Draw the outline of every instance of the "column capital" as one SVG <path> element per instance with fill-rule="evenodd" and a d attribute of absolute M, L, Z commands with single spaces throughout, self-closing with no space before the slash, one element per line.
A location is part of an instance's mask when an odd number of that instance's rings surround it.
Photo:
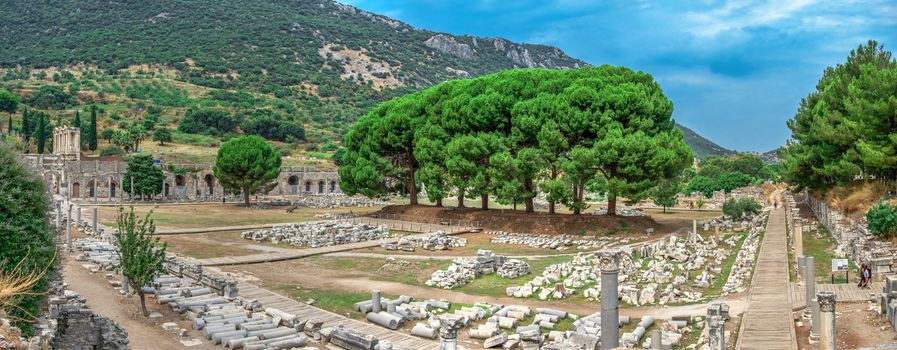
<path fill-rule="evenodd" d="M 825 291 L 817 293 L 817 300 L 819 304 L 820 310 L 822 312 L 834 312 L 835 310 L 836 298 L 836 294 L 832 292 L 828 291 Z"/>
<path fill-rule="evenodd" d="M 448 316 L 439 316 L 438 319 L 440 323 L 440 335 L 442 339 L 456 339 L 459 331 L 463 326 L 463 321 L 459 318 Z"/>
<path fill-rule="evenodd" d="M 597 253 L 596 254 L 599 261 L 599 266 L 602 273 L 615 273 L 619 271 L 620 260 L 622 253 L 620 250 L 604 250 Z"/>

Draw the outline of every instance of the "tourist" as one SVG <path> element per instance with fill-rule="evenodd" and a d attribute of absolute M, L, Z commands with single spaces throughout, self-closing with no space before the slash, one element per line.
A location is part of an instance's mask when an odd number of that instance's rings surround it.
<path fill-rule="evenodd" d="M 871 267 L 868 263 L 863 265 L 862 276 L 863 285 L 862 287 L 866 288 L 870 288 L 869 283 L 870 285 L 871 279 Z"/>

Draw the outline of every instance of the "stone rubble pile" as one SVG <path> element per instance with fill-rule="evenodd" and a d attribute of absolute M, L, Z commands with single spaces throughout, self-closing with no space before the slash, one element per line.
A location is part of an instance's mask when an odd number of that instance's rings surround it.
<path fill-rule="evenodd" d="M 461 257 L 453 259 L 451 265 L 445 270 L 438 270 L 434 272 L 429 280 L 425 283 L 427 286 L 445 289 L 451 289 L 465 285 L 475 278 L 485 275 L 495 273 L 499 267 L 505 263 L 505 257 L 495 255 L 491 250 L 478 250 L 476 256 L 471 258 L 467 257 Z"/>
<path fill-rule="evenodd" d="M 749 287 L 749 283 L 760 247 L 760 235 L 763 231 L 762 226 L 753 226 L 742 244 L 741 248 L 738 252 L 727 280 L 722 289 L 721 294 L 723 296 L 731 294 L 743 292 Z M 733 246 L 737 242 L 726 242 Z M 734 236 L 729 239 L 734 240 Z"/>
<path fill-rule="evenodd" d="M 328 222 L 288 224 L 276 225 L 272 229 L 245 231 L 241 235 L 244 239 L 253 240 L 257 242 L 270 242 L 276 244 L 283 242 L 291 245 L 311 248 L 322 247 L 389 238 L 392 237 L 387 227 L 383 225 L 375 227 L 364 224 L 354 224 L 341 221 L 330 221 Z"/>
<path fill-rule="evenodd" d="M 647 215 L 642 209 L 638 208 L 622 208 L 618 207 L 616 210 L 616 215 L 620 216 L 629 217 L 646 217 Z M 590 212 L 591 215 L 607 215 L 607 208 L 599 208 Z"/>
<path fill-rule="evenodd" d="M 343 194 L 329 194 L 327 195 L 321 195 L 305 196 L 292 200 L 288 201 L 289 205 L 304 207 L 323 209 L 331 209 L 341 207 L 375 207 L 388 205 L 389 203 L 361 196 L 347 196 Z"/>
<path fill-rule="evenodd" d="M 100 238 L 80 238 L 73 240 L 73 244 L 79 253 L 75 258 L 78 261 L 84 261 L 89 262 L 84 267 L 95 273 L 101 270 L 112 271 L 118 266 L 119 260 L 115 244 L 111 240 Z"/>
<path fill-rule="evenodd" d="M 457 248 L 466 246 L 468 242 L 467 239 L 448 235 L 442 231 L 437 231 L 436 233 L 423 237 L 404 236 L 399 238 L 398 242 L 381 242 L 380 246 L 387 250 L 394 251 L 398 250 L 412 252 L 419 248 L 431 251 L 442 250 L 448 250 L 452 248 Z"/>
<path fill-rule="evenodd" d="M 571 249 L 589 250 L 606 249 L 613 246 L 630 243 L 631 238 L 613 239 L 605 237 L 599 238 L 592 236 L 552 235 L 544 234 L 540 235 L 521 233 L 511 233 L 500 231 L 486 231 L 483 233 L 495 235 L 491 240 L 492 243 L 501 244 L 508 244 L 523 245 L 534 248 L 554 249 L 560 251 Z"/>
<path fill-rule="evenodd" d="M 517 259 L 509 259 L 503 264 L 498 269 L 497 273 L 500 277 L 510 279 L 514 279 L 531 273 L 531 268 L 529 264 L 521 260 Z"/>
<path fill-rule="evenodd" d="M 579 253 L 569 262 L 550 265 L 541 273 L 543 274 L 520 286 L 511 286 L 506 289 L 506 294 L 511 297 L 526 298 L 537 295 L 540 300 L 555 299 L 563 299 L 575 294 L 577 289 L 596 284 L 600 279 L 600 270 L 598 266 L 598 255 L 591 253 Z M 621 271 L 635 272 L 635 267 L 630 260 L 626 260 L 630 262 L 621 267 Z M 587 291 L 586 295 L 587 299 L 592 291 Z"/>

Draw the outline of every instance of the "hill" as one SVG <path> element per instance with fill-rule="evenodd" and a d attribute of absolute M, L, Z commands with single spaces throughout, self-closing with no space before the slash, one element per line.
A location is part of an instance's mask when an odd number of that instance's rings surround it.
<path fill-rule="evenodd" d="M 5 87 L 27 98 L 44 85 L 57 85 L 72 95 L 77 103 L 52 107 L 66 114 L 57 124 L 65 122 L 79 105 L 99 103 L 105 111 L 100 117 L 101 128 L 121 128 L 152 113 L 162 126 L 176 127 L 190 108 L 221 108 L 229 110 L 238 122 L 254 118 L 256 109 L 271 109 L 304 126 L 310 151 L 331 151 L 351 122 L 381 101 L 449 79 L 475 76 L 506 69 L 529 67 L 561 69 L 588 65 L 554 47 L 511 42 L 505 39 L 446 34 L 414 28 L 402 22 L 329 0 L 209 0 L 173 0 L 125 2 L 102 0 L 62 1 L 39 1 L 11 0 L 0 13 L 0 79 Z M 701 155 L 727 151 L 685 128 L 686 141 Z M 218 140 L 175 134 L 175 143 L 215 147 Z"/>
<path fill-rule="evenodd" d="M 725 148 L 707 139 L 688 128 L 682 125 L 677 123 L 677 127 L 683 132 L 685 141 L 692 149 L 697 158 L 703 158 L 709 156 L 722 156 L 736 153 L 733 151 Z"/>

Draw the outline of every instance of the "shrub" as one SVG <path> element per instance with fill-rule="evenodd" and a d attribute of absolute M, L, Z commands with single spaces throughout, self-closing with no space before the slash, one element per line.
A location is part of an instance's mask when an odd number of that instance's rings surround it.
<path fill-rule="evenodd" d="M 39 88 L 39 90 L 27 100 L 28 104 L 32 105 L 38 108 L 45 109 L 62 109 L 75 104 L 74 98 L 63 90 L 60 86 L 52 85 L 44 85 Z"/>
<path fill-rule="evenodd" d="M 101 150 L 100 155 L 101 156 L 113 156 L 124 155 L 124 151 L 119 147 L 115 145 L 109 145 Z"/>
<path fill-rule="evenodd" d="M 749 216 L 759 214 L 761 209 L 761 205 L 751 198 L 734 199 L 733 198 L 726 201 L 723 206 L 723 213 L 735 220 L 739 220 Z"/>
<path fill-rule="evenodd" d="M 202 134 L 217 136 L 229 132 L 234 132 L 238 123 L 236 118 L 223 110 L 210 109 L 194 110 L 187 110 L 185 117 L 178 126 L 178 130 L 182 132 Z"/>
<path fill-rule="evenodd" d="M 897 205 L 893 205 L 889 203 L 881 202 L 874 206 L 867 212 L 866 217 L 868 225 L 868 229 L 875 235 L 881 237 L 888 238 L 897 236 Z"/>

